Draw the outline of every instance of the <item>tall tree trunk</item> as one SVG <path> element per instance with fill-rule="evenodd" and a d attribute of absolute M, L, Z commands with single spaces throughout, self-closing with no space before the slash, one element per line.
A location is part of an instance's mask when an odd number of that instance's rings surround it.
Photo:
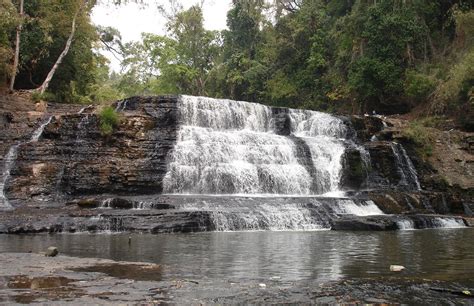
<path fill-rule="evenodd" d="M 24 0 L 20 0 L 20 3 L 19 12 L 21 20 L 17 27 L 16 32 L 16 37 L 15 48 L 14 59 L 12 75 L 10 82 L 10 91 L 13 92 L 14 90 L 14 86 L 19 64 L 20 42 L 20 36 L 22 29 L 24 10 Z"/>
<path fill-rule="evenodd" d="M 68 53 L 73 40 L 75 35 L 77 18 L 78 18 L 80 12 L 87 2 L 87 0 L 84 0 L 76 12 L 73 19 L 71 28 L 71 32 L 67 40 L 65 47 L 61 53 L 44 81 L 41 86 L 36 89 L 39 93 L 43 94 L 47 89 L 51 80 L 53 77 L 57 69 L 62 62 L 64 58 Z"/>

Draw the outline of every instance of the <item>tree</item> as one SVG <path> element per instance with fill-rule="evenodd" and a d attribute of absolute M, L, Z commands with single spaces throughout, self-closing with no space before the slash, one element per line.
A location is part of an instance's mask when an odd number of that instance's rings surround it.
<path fill-rule="evenodd" d="M 7 79 L 13 75 L 14 70 L 11 64 L 11 59 L 14 53 L 10 43 L 10 34 L 19 21 L 18 15 L 16 10 L 14 6 L 10 0 L 0 0 L 0 82 L 6 84 Z"/>
<path fill-rule="evenodd" d="M 100 55 L 96 54 L 94 50 L 98 43 L 99 36 L 95 28 L 91 23 L 89 16 L 92 7 L 90 2 L 82 0 L 31 0 L 25 2 L 25 12 L 21 40 L 19 65 L 14 88 L 24 90 L 47 89 L 44 93 L 43 98 L 55 100 L 59 102 L 82 102 L 87 103 L 91 100 L 91 96 L 97 88 L 96 83 L 103 79 L 98 74 L 105 59 Z M 76 15 L 74 28 L 72 22 Z"/>
<path fill-rule="evenodd" d="M 71 31 L 67 40 L 65 46 L 63 50 L 60 54 L 53 66 L 47 75 L 44 81 L 41 86 L 36 89 L 40 94 L 44 94 L 50 83 L 59 66 L 63 61 L 64 57 L 68 54 L 73 40 L 75 36 L 77 19 L 79 15 L 82 11 L 84 7 L 88 4 L 88 0 L 81 0 L 72 20 Z M 20 1 L 23 2 L 23 0 Z M 19 36 L 19 34 L 16 35 Z"/>
<path fill-rule="evenodd" d="M 181 11 L 172 16 L 168 24 L 169 35 L 165 36 L 146 34 L 142 35 L 143 42 L 129 43 L 124 46 L 125 56 L 122 66 L 124 73 L 121 82 L 126 92 L 135 94 L 150 93 L 177 93 L 197 95 L 208 95 L 208 83 L 211 71 L 215 67 L 220 48 L 219 36 L 217 32 L 204 29 L 202 12 L 200 6 L 194 6 L 187 10 Z"/>
<path fill-rule="evenodd" d="M 11 76 L 10 87 L 10 88 L 11 93 L 14 89 L 15 80 L 18 68 L 19 59 L 20 47 L 20 36 L 22 29 L 22 21 L 20 21 L 17 26 L 16 33 L 15 46 L 14 59 Z M 20 18 L 22 18 L 24 13 L 24 0 L 20 0 L 19 7 L 19 14 Z"/>
<path fill-rule="evenodd" d="M 227 15 L 227 25 L 229 29 L 223 32 L 223 37 L 224 41 L 222 63 L 219 68 L 220 71 L 216 73 L 216 94 L 239 100 L 249 100 L 263 102 L 264 83 L 267 78 L 267 65 L 260 61 L 260 52 L 264 43 L 264 35 L 260 29 L 267 26 L 267 21 L 263 13 L 266 6 L 265 2 L 261 0 L 243 0 L 241 1 L 233 1 L 233 6 Z"/>

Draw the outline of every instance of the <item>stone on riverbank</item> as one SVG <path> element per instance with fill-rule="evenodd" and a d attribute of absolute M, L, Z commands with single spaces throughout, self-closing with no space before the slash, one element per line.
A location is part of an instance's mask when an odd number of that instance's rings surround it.
<path fill-rule="evenodd" d="M 57 256 L 59 252 L 57 248 L 58 247 L 50 247 L 46 250 L 45 255 L 47 257 L 53 257 Z"/>

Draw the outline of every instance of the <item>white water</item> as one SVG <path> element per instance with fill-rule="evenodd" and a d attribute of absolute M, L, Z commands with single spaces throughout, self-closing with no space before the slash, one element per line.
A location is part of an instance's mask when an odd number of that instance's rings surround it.
<path fill-rule="evenodd" d="M 19 147 L 22 143 L 18 143 L 10 147 L 10 148 L 7 154 L 4 158 L 4 164 L 2 178 L 0 182 L 0 209 L 11 209 L 12 207 L 8 200 L 7 196 L 5 194 L 5 186 L 11 175 L 11 170 L 15 163 L 17 156 L 17 152 Z M 38 127 L 33 133 L 29 141 L 25 143 L 37 142 L 41 136 L 43 132 L 45 127 L 52 121 L 52 115 L 47 120 Z"/>
<path fill-rule="evenodd" d="M 52 116 L 50 116 L 47 120 L 38 127 L 33 133 L 29 141 L 27 142 L 37 142 L 41 136 L 45 128 L 51 121 L 52 120 Z"/>
<path fill-rule="evenodd" d="M 426 216 L 425 218 L 423 227 L 430 228 L 447 228 L 445 229 L 454 228 L 462 228 L 466 227 L 462 219 L 458 218 L 446 217 L 434 217 Z M 396 222 L 399 230 L 412 230 L 416 229 L 414 221 L 410 219 L 406 218 L 406 219 L 399 220 Z"/>
<path fill-rule="evenodd" d="M 121 100 L 123 101 L 119 101 L 116 106 L 115 110 L 116 112 L 120 112 L 125 110 L 127 106 L 128 100 Z"/>
<path fill-rule="evenodd" d="M 340 214 L 350 214 L 360 216 L 380 215 L 384 213 L 371 201 L 366 201 L 356 202 L 350 199 L 335 199 L 313 198 L 309 200 L 296 200 L 294 199 L 289 202 L 281 201 L 259 201 L 258 198 L 249 201 L 244 199 L 237 199 L 235 198 L 228 201 L 220 201 L 206 200 L 180 205 L 180 209 L 191 211 L 206 211 L 211 213 L 211 219 L 217 231 L 256 230 L 271 230 L 275 231 L 286 230 L 329 230 L 331 226 L 330 219 L 337 219 Z"/>
<path fill-rule="evenodd" d="M 434 221 L 434 223 L 437 227 L 442 228 L 461 228 L 466 227 L 462 219 L 453 218 L 447 217 L 436 217 Z"/>
<path fill-rule="evenodd" d="M 302 164 L 297 145 L 290 137 L 276 135 L 271 108 L 260 104 L 228 100 L 220 100 L 202 97 L 181 96 L 180 107 L 182 125 L 178 131 L 177 142 L 169 158 L 168 171 L 164 179 L 164 191 L 168 193 L 189 194 L 294 194 L 303 195 L 320 194 L 339 191 L 339 184 L 342 166 L 341 161 L 344 149 L 342 137 L 346 136 L 346 128 L 341 119 L 323 113 L 311 111 L 290 110 L 291 126 L 292 134 L 302 140 L 309 148 L 311 155 L 310 163 L 316 173 L 310 173 L 307 165 Z"/>
<path fill-rule="evenodd" d="M 399 173 L 401 177 L 400 184 L 405 185 L 413 189 L 421 190 L 421 186 L 418 178 L 416 170 L 414 167 L 412 162 L 403 146 L 395 142 L 393 142 L 391 147 L 396 160 L 397 165 Z"/>
<path fill-rule="evenodd" d="M 297 136 L 305 136 L 309 137 L 322 136 L 326 136 L 336 138 L 345 138 L 347 133 L 347 128 L 341 120 L 329 114 L 314 111 L 304 110 L 290 109 L 291 126 L 293 134 Z"/>
<path fill-rule="evenodd" d="M 2 179 L 0 182 L 0 209 L 11 209 L 12 207 L 8 200 L 8 199 L 5 194 L 5 186 L 10 177 L 10 172 L 13 165 L 16 159 L 18 147 L 20 145 L 18 144 L 11 146 L 7 154 L 4 158 L 4 163 Z"/>
<path fill-rule="evenodd" d="M 89 106 L 85 106 L 79 110 L 77 114 L 83 114 L 85 110 L 92 108 L 93 108 L 93 105 L 87 105 Z"/>
<path fill-rule="evenodd" d="M 358 204 L 351 200 L 347 199 L 348 200 L 342 200 L 338 202 L 338 212 L 344 214 L 350 214 L 358 216 L 363 216 L 382 215 L 384 214 L 376 205 L 373 201 L 367 201 L 362 204 Z"/>
<path fill-rule="evenodd" d="M 415 229 L 415 225 L 413 221 L 409 219 L 405 219 L 403 220 L 399 220 L 396 222 L 399 230 L 411 230 Z"/>
<path fill-rule="evenodd" d="M 400 149 L 402 153 L 404 160 L 405 160 L 408 167 L 408 170 L 410 174 L 410 178 L 412 179 L 416 186 L 417 190 L 421 190 L 421 187 L 416 170 L 404 147 L 400 145 Z"/>

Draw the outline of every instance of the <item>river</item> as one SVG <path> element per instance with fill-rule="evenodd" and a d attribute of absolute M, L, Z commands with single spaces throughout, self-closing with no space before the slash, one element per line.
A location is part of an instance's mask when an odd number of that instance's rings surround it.
<path fill-rule="evenodd" d="M 96 257 L 116 260 L 152 262 L 163 265 L 163 280 L 179 279 L 246 281 L 262 281 L 276 279 L 283 283 L 310 280 L 320 282 L 346 279 L 384 277 L 396 275 L 389 271 L 389 266 L 393 264 L 406 266 L 406 270 L 397 276 L 418 280 L 431 280 L 454 281 L 469 287 L 474 286 L 474 245 L 472 241 L 474 234 L 474 228 L 464 229 L 436 229 L 387 232 L 285 231 L 229 232 L 211 232 L 192 234 L 92 234 L 20 235 L 0 235 L 0 252 L 40 252 L 51 246 L 57 246 L 62 254 L 80 257 Z"/>

